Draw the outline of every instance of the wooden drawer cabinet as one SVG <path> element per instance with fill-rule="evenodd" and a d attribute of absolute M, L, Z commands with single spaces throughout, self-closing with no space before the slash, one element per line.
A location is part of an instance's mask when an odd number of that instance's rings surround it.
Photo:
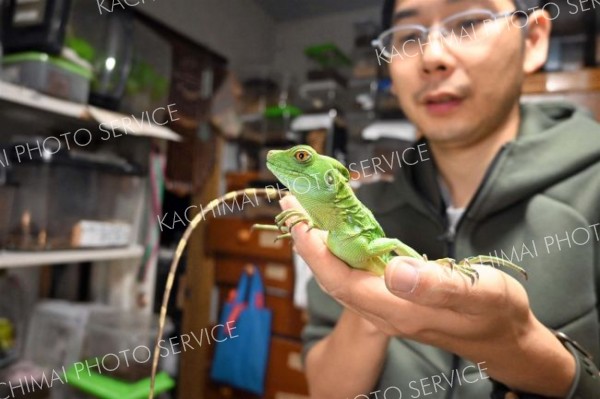
<path fill-rule="evenodd" d="M 301 333 L 305 323 L 304 312 L 295 307 L 293 302 L 294 274 L 292 255 L 292 248 L 288 240 L 274 241 L 279 232 L 250 231 L 254 223 L 273 224 L 273 219 L 246 219 L 231 217 L 220 217 L 208 221 L 205 245 L 207 254 L 213 258 L 215 266 L 215 281 L 219 295 L 219 318 L 224 304 L 237 284 L 247 265 L 252 264 L 257 266 L 262 276 L 265 287 L 265 306 L 272 311 L 272 333 L 264 399 L 308 399 L 308 389 L 301 362 Z M 258 399 L 258 396 L 209 382 L 206 388 L 207 397 L 213 399 Z"/>
<path fill-rule="evenodd" d="M 273 220 L 263 220 L 257 221 L 226 217 L 214 219 L 209 222 L 206 246 L 208 253 L 214 256 L 218 255 L 237 256 L 246 259 L 250 257 L 283 262 L 292 262 L 292 250 L 289 240 L 282 240 L 275 242 L 275 237 L 280 233 L 268 231 L 251 231 L 252 225 L 256 223 L 267 224 L 273 224 Z"/>

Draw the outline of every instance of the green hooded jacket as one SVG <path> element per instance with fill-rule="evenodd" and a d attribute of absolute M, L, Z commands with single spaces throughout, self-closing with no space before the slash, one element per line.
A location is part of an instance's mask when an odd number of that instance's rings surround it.
<path fill-rule="evenodd" d="M 541 105 L 521 105 L 521 128 L 517 139 L 504 146 L 488 170 L 484 181 L 459 222 L 454 235 L 448 234 L 446 208 L 439 188 L 434 161 L 419 162 L 413 166 L 404 165 L 398 170 L 392 183 L 381 182 L 361 187 L 359 197 L 370 208 L 388 236 L 399 239 L 433 259 L 449 256 L 458 259 L 478 255 L 492 255 L 507 258 L 525 268 L 530 278 L 526 281 L 511 272 L 526 287 L 533 312 L 544 325 L 564 332 L 592 353 L 597 363 L 600 358 L 599 314 L 597 296 L 600 284 L 600 126 L 583 111 L 565 103 L 548 103 Z M 492 387 L 491 381 L 477 366 L 448 352 L 412 341 L 396 338 L 391 340 L 382 374 L 370 397 L 389 399 L 408 398 L 489 398 Z M 322 291 L 313 279 L 308 283 L 309 321 L 303 333 L 305 354 L 318 341 L 331 332 L 342 310 L 341 306 Z"/>

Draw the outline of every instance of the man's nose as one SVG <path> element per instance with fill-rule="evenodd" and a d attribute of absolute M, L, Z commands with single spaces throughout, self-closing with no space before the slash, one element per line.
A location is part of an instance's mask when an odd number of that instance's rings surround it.
<path fill-rule="evenodd" d="M 427 43 L 422 44 L 421 48 L 422 54 L 422 69 L 425 74 L 430 75 L 435 73 L 442 74 L 450 74 L 454 67 L 454 60 L 452 55 L 449 51 L 445 42 L 445 39 L 440 31 L 434 31 L 429 33 L 427 39 Z"/>

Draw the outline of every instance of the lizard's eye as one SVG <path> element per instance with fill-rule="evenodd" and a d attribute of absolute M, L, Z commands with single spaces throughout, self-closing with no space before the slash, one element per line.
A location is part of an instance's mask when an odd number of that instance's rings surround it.
<path fill-rule="evenodd" d="M 294 155 L 296 160 L 300 162 L 306 162 L 311 158 L 311 154 L 308 152 L 304 150 L 298 150 Z"/>

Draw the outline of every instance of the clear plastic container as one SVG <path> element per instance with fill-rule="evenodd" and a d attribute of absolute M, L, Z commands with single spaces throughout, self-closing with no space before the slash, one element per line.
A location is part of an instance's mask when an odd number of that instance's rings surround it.
<path fill-rule="evenodd" d="M 12 249 L 31 250 L 126 246 L 133 243 L 141 215 L 140 211 L 144 193 L 142 175 L 127 163 L 112 161 L 90 154 L 62 151 L 52 155 L 37 156 L 37 151 L 31 151 L 32 159 L 27 158 L 27 154 L 21 157 L 21 162 L 13 162 L 15 179 L 19 185 L 10 221 L 6 247 Z M 16 148 L 12 153 L 17 153 Z"/>
<path fill-rule="evenodd" d="M 45 53 L 30 52 L 8 55 L 3 58 L 3 79 L 9 82 L 25 86 L 49 95 L 75 102 L 87 103 L 92 75 L 90 71 L 83 67 L 60 57 L 54 57 Z"/>
<path fill-rule="evenodd" d="M 105 305 L 95 304 L 77 304 L 65 301 L 55 300 L 50 300 L 38 303 L 35 309 L 29 325 L 24 355 L 24 359 L 32 362 L 42 367 L 52 369 L 59 369 L 63 366 L 68 367 L 82 358 L 83 345 L 87 326 L 89 321 L 102 315 L 114 313 L 114 309 Z"/>
<path fill-rule="evenodd" d="M 82 358 L 87 359 L 98 357 L 103 359 L 103 365 L 110 375 L 125 381 L 137 381 L 150 375 L 152 360 L 152 355 L 158 331 L 158 316 L 153 314 L 145 314 L 134 312 L 123 312 L 100 315 L 90 320 L 87 326 L 82 352 Z M 166 328 L 167 332 L 173 329 L 170 321 Z"/>
<path fill-rule="evenodd" d="M 65 45 L 77 53 L 82 58 L 93 65 L 94 72 L 91 87 L 90 103 L 99 106 L 115 110 L 117 109 L 125 91 L 127 79 L 131 69 L 132 55 L 133 15 L 132 10 L 114 6 L 113 12 L 100 14 L 96 2 L 87 0 L 72 0 L 69 21 L 66 31 Z"/>
<path fill-rule="evenodd" d="M 126 84 L 125 93 L 120 108 L 121 112 L 136 114 L 157 109 L 168 105 L 168 100 L 172 66 L 172 45 L 140 21 L 134 21 L 133 28 L 133 58 L 131 70 Z M 167 120 L 168 116 L 165 110 L 161 116 L 158 112 L 153 116 L 157 124 Z"/>
<path fill-rule="evenodd" d="M 6 366 L 16 360 L 23 346 L 22 340 L 24 337 L 25 313 L 24 304 L 26 301 L 26 297 L 20 282 L 17 278 L 11 275 L 5 270 L 0 270 L 0 369 Z"/>
<path fill-rule="evenodd" d="M 146 360 L 149 352 L 153 350 L 158 330 L 158 316 L 133 312 L 125 312 L 116 308 L 100 304 L 86 303 L 75 303 L 59 300 L 50 300 L 38 303 L 31 319 L 23 358 L 28 361 L 46 370 L 46 375 L 50 375 L 49 369 L 61 372 L 63 366 L 67 369 L 73 366 L 83 375 L 93 372 L 127 381 L 138 381 L 149 376 L 152 360 Z M 91 398 L 92 396 L 85 395 L 64 384 L 54 384 L 51 393 L 53 399 L 76 398 Z M 172 323 L 167 319 L 166 332 L 172 331 Z"/>

